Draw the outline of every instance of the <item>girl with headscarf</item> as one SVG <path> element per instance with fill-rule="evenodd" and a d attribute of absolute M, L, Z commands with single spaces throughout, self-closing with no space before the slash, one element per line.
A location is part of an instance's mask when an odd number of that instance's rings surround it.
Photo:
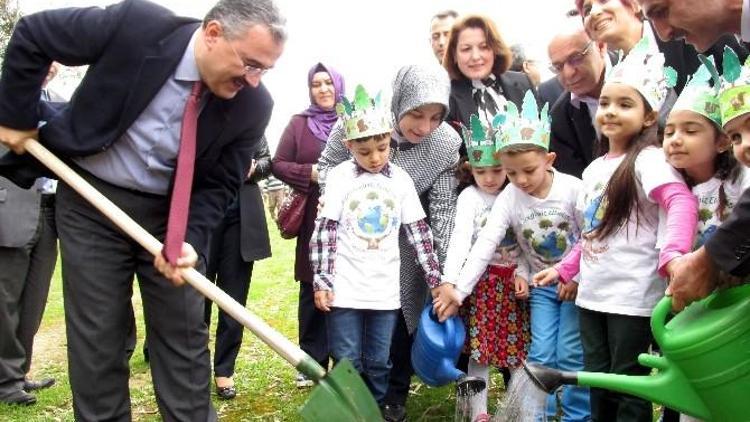
<path fill-rule="evenodd" d="M 302 112 L 292 117 L 279 142 L 273 161 L 273 175 L 297 191 L 307 194 L 305 211 L 297 240 L 295 256 L 295 280 L 300 282 L 298 313 L 300 348 L 321 364 L 324 368 L 328 368 L 329 356 L 325 315 L 314 307 L 313 277 L 309 260 L 309 242 L 314 226 L 319 195 L 318 182 L 318 159 L 326 146 L 329 133 L 337 119 L 335 105 L 345 94 L 344 78 L 332 68 L 321 63 L 317 63 L 309 70 L 307 79 L 310 99 L 310 106 Z M 298 387 L 312 386 L 312 382 L 299 373 L 296 380 Z"/>
<path fill-rule="evenodd" d="M 413 180 L 427 214 L 434 237 L 434 245 L 440 261 L 444 261 L 455 214 L 456 184 L 454 173 L 459 157 L 459 148 L 462 144 L 461 138 L 451 126 L 443 121 L 449 110 L 450 82 L 446 71 L 437 64 L 406 65 L 398 71 L 394 80 L 391 107 L 393 122 L 391 161 L 405 170 Z M 412 337 L 427 296 L 426 285 L 413 248 L 402 233 L 399 243 L 401 256 L 401 298 L 402 312 L 393 337 L 391 351 L 392 367 L 383 411 L 385 420 L 403 420 L 405 416 L 405 405 L 412 373 L 410 358 Z M 318 164 L 321 175 L 320 189 L 324 191 L 325 171 L 350 158 L 349 153 L 343 142 L 345 132 L 340 124 L 334 126 Z"/>

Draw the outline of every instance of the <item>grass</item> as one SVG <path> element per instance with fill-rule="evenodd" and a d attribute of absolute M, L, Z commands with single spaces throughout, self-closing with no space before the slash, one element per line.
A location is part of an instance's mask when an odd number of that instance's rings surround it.
<path fill-rule="evenodd" d="M 232 401 L 213 400 L 221 421 L 300 421 L 298 409 L 308 397 L 310 390 L 298 390 L 293 383 L 296 370 L 247 330 L 236 366 L 235 380 L 239 395 Z M 53 376 L 57 382 L 54 387 L 37 393 L 38 403 L 32 407 L 0 406 L 0 420 L 14 422 L 73 421 L 72 399 L 67 374 L 67 363 L 61 280 L 59 266 L 53 278 L 47 307 L 41 329 L 36 338 L 32 374 L 36 377 Z M 298 285 L 293 279 L 294 241 L 281 239 L 274 225 L 268 227 L 272 242 L 273 257 L 256 263 L 247 307 L 286 336 L 296 342 L 297 336 L 296 310 Z M 136 284 L 133 300 L 137 318 L 139 339 L 135 354 L 130 362 L 131 379 L 130 388 L 133 419 L 137 421 L 161 421 L 154 397 L 149 368 L 142 358 L 141 346 L 144 331 L 140 297 Z M 409 421 L 440 421 L 453 419 L 455 397 L 451 387 L 429 388 L 418 382 L 415 377 L 407 409 Z M 215 332 L 215 322 L 211 328 Z"/>

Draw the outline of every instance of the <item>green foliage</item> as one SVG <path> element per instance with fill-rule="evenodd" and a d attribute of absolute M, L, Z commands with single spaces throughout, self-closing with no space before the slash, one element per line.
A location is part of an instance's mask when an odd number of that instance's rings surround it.
<path fill-rule="evenodd" d="M 5 56 L 7 46 L 14 28 L 17 22 L 22 16 L 18 6 L 17 0 L 0 0 L 0 65 Z"/>
<path fill-rule="evenodd" d="M 545 229 L 553 227 L 553 225 L 554 225 L 552 221 L 548 219 L 543 219 L 539 221 L 539 226 L 541 229 Z"/>

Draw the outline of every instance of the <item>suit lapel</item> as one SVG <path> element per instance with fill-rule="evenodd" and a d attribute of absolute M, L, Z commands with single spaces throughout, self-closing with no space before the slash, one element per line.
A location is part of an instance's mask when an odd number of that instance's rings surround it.
<path fill-rule="evenodd" d="M 196 153 L 198 157 L 212 145 L 214 140 L 219 138 L 230 121 L 230 117 L 228 112 L 227 101 L 218 98 L 210 94 L 199 116 L 197 131 L 197 148 Z"/>
<path fill-rule="evenodd" d="M 597 135 L 590 117 L 588 111 L 576 108 L 570 103 L 568 103 L 570 118 L 573 124 L 574 130 L 582 152 L 584 153 L 586 162 L 589 163 L 593 160 L 594 150 L 598 142 Z"/>
<path fill-rule="evenodd" d="M 182 26 L 153 47 L 153 54 L 146 53 L 134 82 L 131 86 L 120 121 L 118 132 L 122 133 L 132 124 L 160 90 L 166 80 L 174 71 L 182 56 L 193 33 L 201 23 L 196 23 Z"/>

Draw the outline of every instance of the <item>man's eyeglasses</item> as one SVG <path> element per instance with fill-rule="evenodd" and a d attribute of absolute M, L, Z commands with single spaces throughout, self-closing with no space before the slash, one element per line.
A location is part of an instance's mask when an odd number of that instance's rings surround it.
<path fill-rule="evenodd" d="M 574 68 L 580 66 L 593 45 L 594 41 L 590 41 L 585 47 L 582 51 L 574 53 L 569 56 L 561 63 L 550 63 L 549 70 L 554 73 L 558 74 L 564 70 L 565 63 Z"/>
<path fill-rule="evenodd" d="M 263 67 L 262 65 L 251 65 L 246 63 L 241 57 L 235 48 L 229 40 L 226 40 L 228 44 L 238 59 L 239 59 L 243 66 L 244 74 L 252 77 L 261 76 L 265 74 L 270 68 Z"/>

